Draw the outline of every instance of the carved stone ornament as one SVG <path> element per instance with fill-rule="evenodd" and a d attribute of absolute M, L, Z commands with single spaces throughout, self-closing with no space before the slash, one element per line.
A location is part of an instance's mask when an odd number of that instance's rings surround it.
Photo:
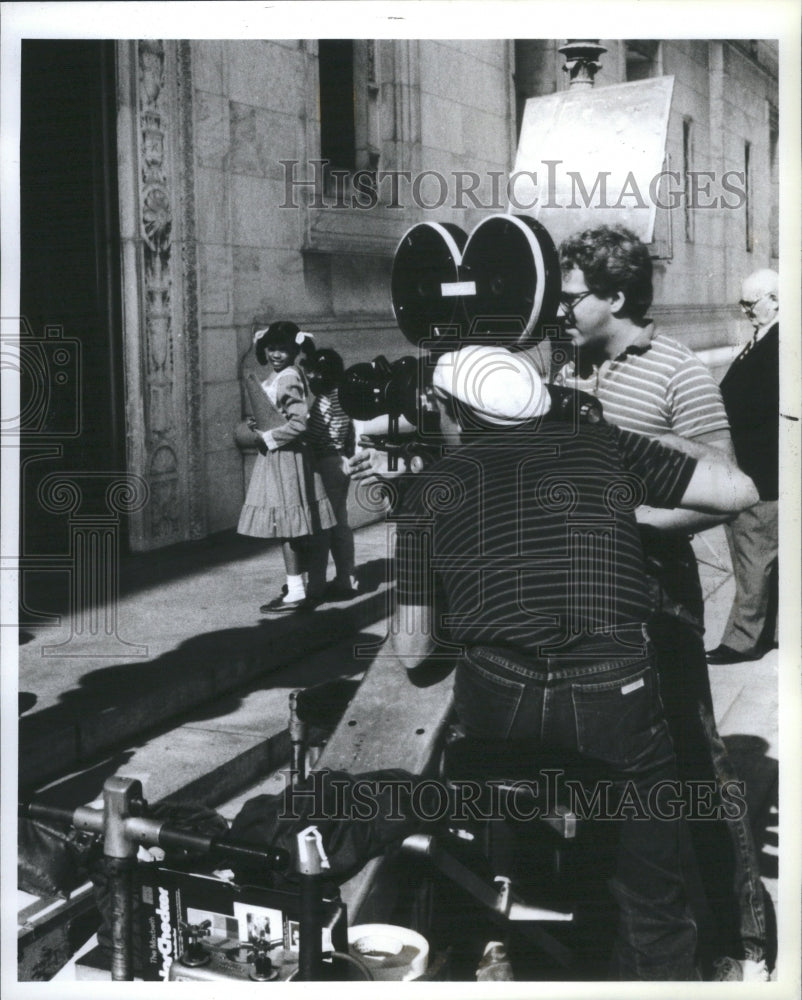
<path fill-rule="evenodd" d="M 139 44 L 140 78 L 141 92 L 147 104 L 154 104 L 160 96 L 164 82 L 165 47 L 163 40 L 141 40 Z"/>
<path fill-rule="evenodd" d="M 144 478 L 150 491 L 147 506 L 129 516 L 129 541 L 133 549 L 141 551 L 205 535 L 205 458 L 202 439 L 203 409 L 197 279 L 197 244 L 195 232 L 192 42 L 141 40 L 117 42 L 118 71 L 117 84 L 121 105 L 119 158 L 122 197 L 131 196 L 121 207 L 127 399 L 133 401 L 126 414 L 129 468 Z"/>
<path fill-rule="evenodd" d="M 170 247 L 172 216 L 170 202 L 166 192 L 159 188 L 151 188 L 144 197 L 142 212 L 143 235 L 150 249 L 159 254 Z"/>

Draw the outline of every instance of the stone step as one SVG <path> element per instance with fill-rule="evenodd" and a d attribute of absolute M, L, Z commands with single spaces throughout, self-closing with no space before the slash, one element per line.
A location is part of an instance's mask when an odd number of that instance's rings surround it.
<path fill-rule="evenodd" d="M 60 806 L 76 806 L 100 801 L 104 780 L 114 774 L 141 780 L 144 796 L 151 806 L 167 798 L 176 801 L 195 802 L 217 807 L 287 764 L 290 758 L 288 726 L 290 693 L 296 689 L 313 687 L 337 679 L 347 679 L 355 689 L 368 663 L 359 653 L 360 647 L 374 645 L 384 637 L 380 628 L 359 631 L 272 673 L 209 704 L 200 707 L 145 737 L 97 758 L 86 766 L 39 787 L 35 793 L 37 801 Z"/>
<path fill-rule="evenodd" d="M 367 588 L 350 602 L 323 604 L 314 610 L 272 619 L 259 615 L 258 606 L 276 593 L 283 571 L 277 551 L 245 557 L 237 549 L 228 561 L 202 563 L 170 580 L 155 567 L 150 588 L 145 582 L 119 598 L 115 614 L 117 633 L 111 636 L 94 633 L 75 634 L 74 624 L 65 615 L 57 625 L 32 631 L 20 649 L 20 701 L 33 701 L 19 721 L 20 788 L 25 792 L 72 771 L 85 769 L 91 761 L 171 723 L 176 718 L 204 704 L 216 705 L 236 697 L 233 692 L 259 678 L 284 670 L 386 616 L 388 595 L 386 538 L 383 524 L 357 532 L 357 556 Z M 118 643 L 116 652 L 108 648 L 110 639 Z"/>
<path fill-rule="evenodd" d="M 34 793 L 38 801 L 66 808 L 86 804 L 101 805 L 103 783 L 111 774 L 140 779 L 145 797 L 152 807 L 166 798 L 216 807 L 230 821 L 245 801 L 278 769 L 286 768 L 291 756 L 288 730 L 289 696 L 293 690 L 315 686 L 337 679 L 347 679 L 345 694 L 357 686 L 368 663 L 360 650 L 373 646 L 383 638 L 383 623 L 375 630 L 358 632 L 298 660 L 208 706 L 200 708 L 151 736 L 92 761 L 90 765 L 42 786 Z M 87 888 L 81 887 L 67 900 L 41 899 L 22 891 L 18 892 L 18 950 L 20 957 L 20 976 L 25 979 L 45 979 L 55 974 L 70 954 L 70 930 L 87 908 Z M 42 951 L 44 926 L 48 931 L 47 948 Z M 312 729 L 312 740 L 322 731 Z"/>

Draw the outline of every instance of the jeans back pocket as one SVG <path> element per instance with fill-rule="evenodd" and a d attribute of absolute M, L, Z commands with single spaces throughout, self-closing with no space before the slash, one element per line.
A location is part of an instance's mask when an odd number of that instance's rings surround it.
<path fill-rule="evenodd" d="M 457 666 L 454 688 L 454 704 L 459 719 L 470 736 L 495 739 L 508 739 L 512 731 L 524 691 L 524 683 L 504 676 L 487 661 L 480 662 L 480 655 L 469 650 Z"/>
<path fill-rule="evenodd" d="M 571 692 L 577 733 L 577 748 L 581 753 L 618 766 L 628 767 L 648 760 L 664 738 L 668 743 L 668 752 L 670 757 L 671 746 L 659 693 L 657 677 L 654 667 L 641 662 L 628 671 L 620 673 L 617 677 L 585 684 L 573 683 Z"/>

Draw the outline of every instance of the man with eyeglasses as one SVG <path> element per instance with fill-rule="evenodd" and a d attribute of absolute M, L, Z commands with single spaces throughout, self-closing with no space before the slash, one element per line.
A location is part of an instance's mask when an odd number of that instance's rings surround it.
<path fill-rule="evenodd" d="M 721 452 L 735 461 L 726 410 L 712 374 L 685 345 L 658 332 L 646 315 L 653 297 L 652 264 L 647 247 L 624 227 L 603 226 L 570 237 L 559 247 L 563 279 L 560 312 L 565 333 L 575 347 L 575 358 L 554 374 L 554 382 L 593 393 L 601 402 L 606 420 L 628 431 L 640 433 L 698 457 Z M 676 751 L 680 776 L 690 789 L 693 782 L 725 782 L 737 777 L 715 723 L 704 643 L 704 606 L 697 564 L 690 543 L 690 534 L 722 522 L 723 518 L 694 512 L 640 507 L 638 516 L 654 610 L 648 628 L 655 647 L 663 697 Z M 700 876 L 718 926 L 708 959 L 714 979 L 766 980 L 766 916 L 758 860 L 747 818 L 741 816 L 719 822 L 700 818 L 690 823 Z"/>
<path fill-rule="evenodd" d="M 720 386 L 730 423 L 738 465 L 755 481 L 761 501 L 742 513 L 726 527 L 736 587 L 735 599 L 719 646 L 707 653 L 708 662 L 717 666 L 761 659 L 768 650 L 776 647 L 778 527 L 779 325 L 778 274 L 773 270 L 762 268 L 743 281 L 740 306 L 754 328 L 753 335 L 726 373 Z"/>

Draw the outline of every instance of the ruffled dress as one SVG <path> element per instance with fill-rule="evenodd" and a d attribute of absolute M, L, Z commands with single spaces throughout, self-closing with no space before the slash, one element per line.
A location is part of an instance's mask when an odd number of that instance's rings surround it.
<path fill-rule="evenodd" d="M 305 382 L 299 370 L 292 365 L 260 383 L 268 405 L 261 405 L 256 416 L 258 430 L 268 447 L 268 452 L 257 456 L 237 528 L 238 533 L 254 537 L 286 539 L 312 535 L 334 526 L 336 520 L 320 476 L 314 469 L 304 439 L 308 413 Z"/>

